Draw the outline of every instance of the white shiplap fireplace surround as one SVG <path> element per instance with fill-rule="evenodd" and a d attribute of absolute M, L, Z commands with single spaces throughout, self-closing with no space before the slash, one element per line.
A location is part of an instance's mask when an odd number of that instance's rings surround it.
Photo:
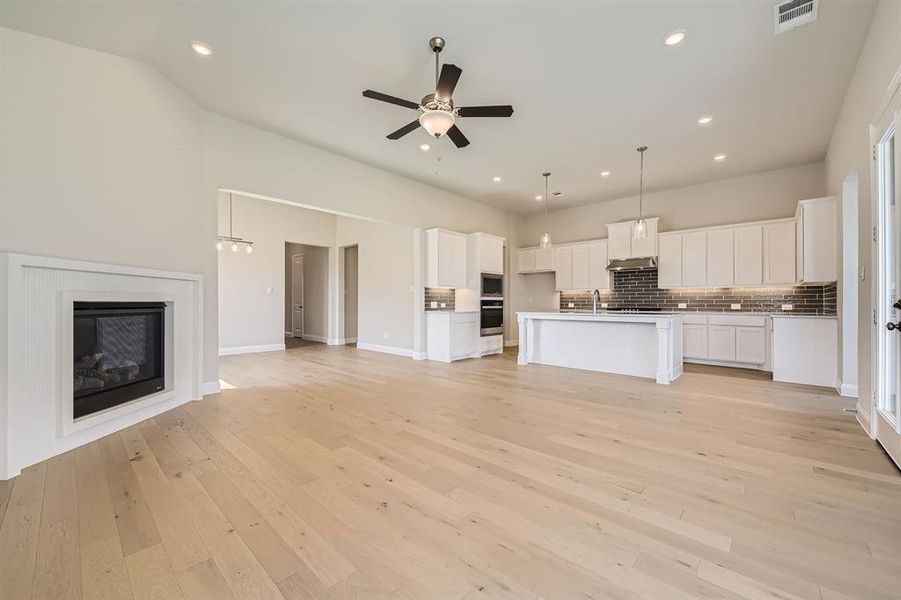
<path fill-rule="evenodd" d="M 202 398 L 202 277 L 198 275 L 0 252 L 0 481 L 16 476 L 23 468 L 122 429 L 191 400 Z M 165 303 L 165 385 L 162 391 L 76 420 L 72 419 L 73 303 L 77 301 L 133 301 Z"/>

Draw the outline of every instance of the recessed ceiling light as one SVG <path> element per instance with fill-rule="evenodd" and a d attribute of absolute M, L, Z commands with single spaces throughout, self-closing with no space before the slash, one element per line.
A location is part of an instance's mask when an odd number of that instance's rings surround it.
<path fill-rule="evenodd" d="M 534 198 L 536 201 L 540 201 L 543 200 L 543 196 L 541 195 L 538 195 L 534 196 Z"/>
<path fill-rule="evenodd" d="M 600 176 L 605 178 L 610 176 L 610 171 L 605 170 L 600 173 Z"/>
<path fill-rule="evenodd" d="M 492 178 L 495 183 L 500 183 L 502 180 L 503 179 L 499 176 L 496 176 Z"/>
<path fill-rule="evenodd" d="M 665 46 L 675 46 L 681 44 L 685 39 L 687 34 L 685 30 L 676 30 L 669 33 L 664 37 L 663 42 Z"/>
<path fill-rule="evenodd" d="M 428 144 L 421 144 L 419 147 L 421 151 L 426 152 L 430 150 L 430 145 Z"/>
<path fill-rule="evenodd" d="M 720 162 L 724 161 L 726 158 L 726 154 L 722 154 L 722 153 L 714 156 L 714 160 Z"/>
<path fill-rule="evenodd" d="M 713 120 L 713 116 L 709 115 L 705 115 L 698 118 L 697 123 L 700 125 L 706 125 L 710 124 Z"/>
<path fill-rule="evenodd" d="M 208 44 L 199 41 L 195 41 L 191 43 L 192 49 L 197 53 L 204 56 L 209 56 L 213 54 L 212 48 Z"/>

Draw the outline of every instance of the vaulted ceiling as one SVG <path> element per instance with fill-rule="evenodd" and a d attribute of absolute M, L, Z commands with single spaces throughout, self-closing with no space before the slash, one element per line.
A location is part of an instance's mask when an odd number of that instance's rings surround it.
<path fill-rule="evenodd" d="M 652 190 L 703 182 L 822 160 L 873 13 L 874 3 L 821 0 L 817 22 L 774 36 L 772 2 L 747 1 L 585 2 L 165 2 L 7 2 L 0 4 L 0 25 L 144 61 L 153 66 L 205 108 L 513 212 L 528 213 L 542 209 L 534 196 L 543 192 L 542 170 L 552 171 L 551 186 L 565 194 L 552 200 L 551 209 L 622 197 L 637 191 L 639 145 L 646 145 L 646 186 Z M 457 150 L 448 139 L 432 140 L 422 128 L 396 142 L 384 136 L 417 116 L 409 110 L 363 98 L 360 91 L 369 88 L 416 101 L 434 88 L 434 62 L 426 41 L 435 34 L 448 40 L 442 59 L 464 69 L 454 99 L 460 105 L 511 103 L 516 111 L 511 119 L 461 119 L 460 127 L 473 143 Z M 687 40 L 676 48 L 662 45 L 666 32 L 686 29 Z M 193 39 L 211 44 L 215 53 L 206 59 L 190 50 Z M 712 124 L 701 128 L 696 119 L 713 114 Z M 712 160 L 718 152 L 728 155 L 722 163 Z"/>

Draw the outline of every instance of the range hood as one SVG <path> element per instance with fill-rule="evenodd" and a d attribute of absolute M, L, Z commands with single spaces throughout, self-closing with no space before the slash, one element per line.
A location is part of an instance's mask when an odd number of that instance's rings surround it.
<path fill-rule="evenodd" d="M 612 271 L 637 271 L 657 268 L 657 261 L 655 257 L 638 257 L 634 258 L 611 259 L 605 270 Z"/>

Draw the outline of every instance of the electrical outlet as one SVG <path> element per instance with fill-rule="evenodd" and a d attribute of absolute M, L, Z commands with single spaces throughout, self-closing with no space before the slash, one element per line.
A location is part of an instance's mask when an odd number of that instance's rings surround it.
<path fill-rule="evenodd" d="M 387 331 L 383 332 L 383 339 L 387 340 L 389 336 Z"/>
<path fill-rule="evenodd" d="M 730 303 L 730 309 L 733 310 L 740 310 L 741 308 L 741 304 L 736 303 L 732 303 L 731 305 Z"/>
<path fill-rule="evenodd" d="M 441 302 L 440 304 L 440 308 L 446 308 L 446 302 Z"/>
<path fill-rule="evenodd" d="M 568 303 L 568 308 L 574 308 L 574 304 L 575 303 L 572 302 Z"/>
<path fill-rule="evenodd" d="M 683 309 L 687 308 L 687 303 L 678 303 L 677 307 L 681 309 Z"/>
<path fill-rule="evenodd" d="M 608 303 L 604 302 L 602 302 L 600 306 L 602 307 L 600 308 L 606 308 L 608 307 Z"/>
<path fill-rule="evenodd" d="M 438 302 L 436 301 L 431 301 L 430 304 L 430 308 L 434 309 L 437 308 L 438 308 Z"/>
<path fill-rule="evenodd" d="M 781 306 L 781 310 L 786 311 L 792 311 L 793 309 L 793 304 L 782 304 Z"/>

